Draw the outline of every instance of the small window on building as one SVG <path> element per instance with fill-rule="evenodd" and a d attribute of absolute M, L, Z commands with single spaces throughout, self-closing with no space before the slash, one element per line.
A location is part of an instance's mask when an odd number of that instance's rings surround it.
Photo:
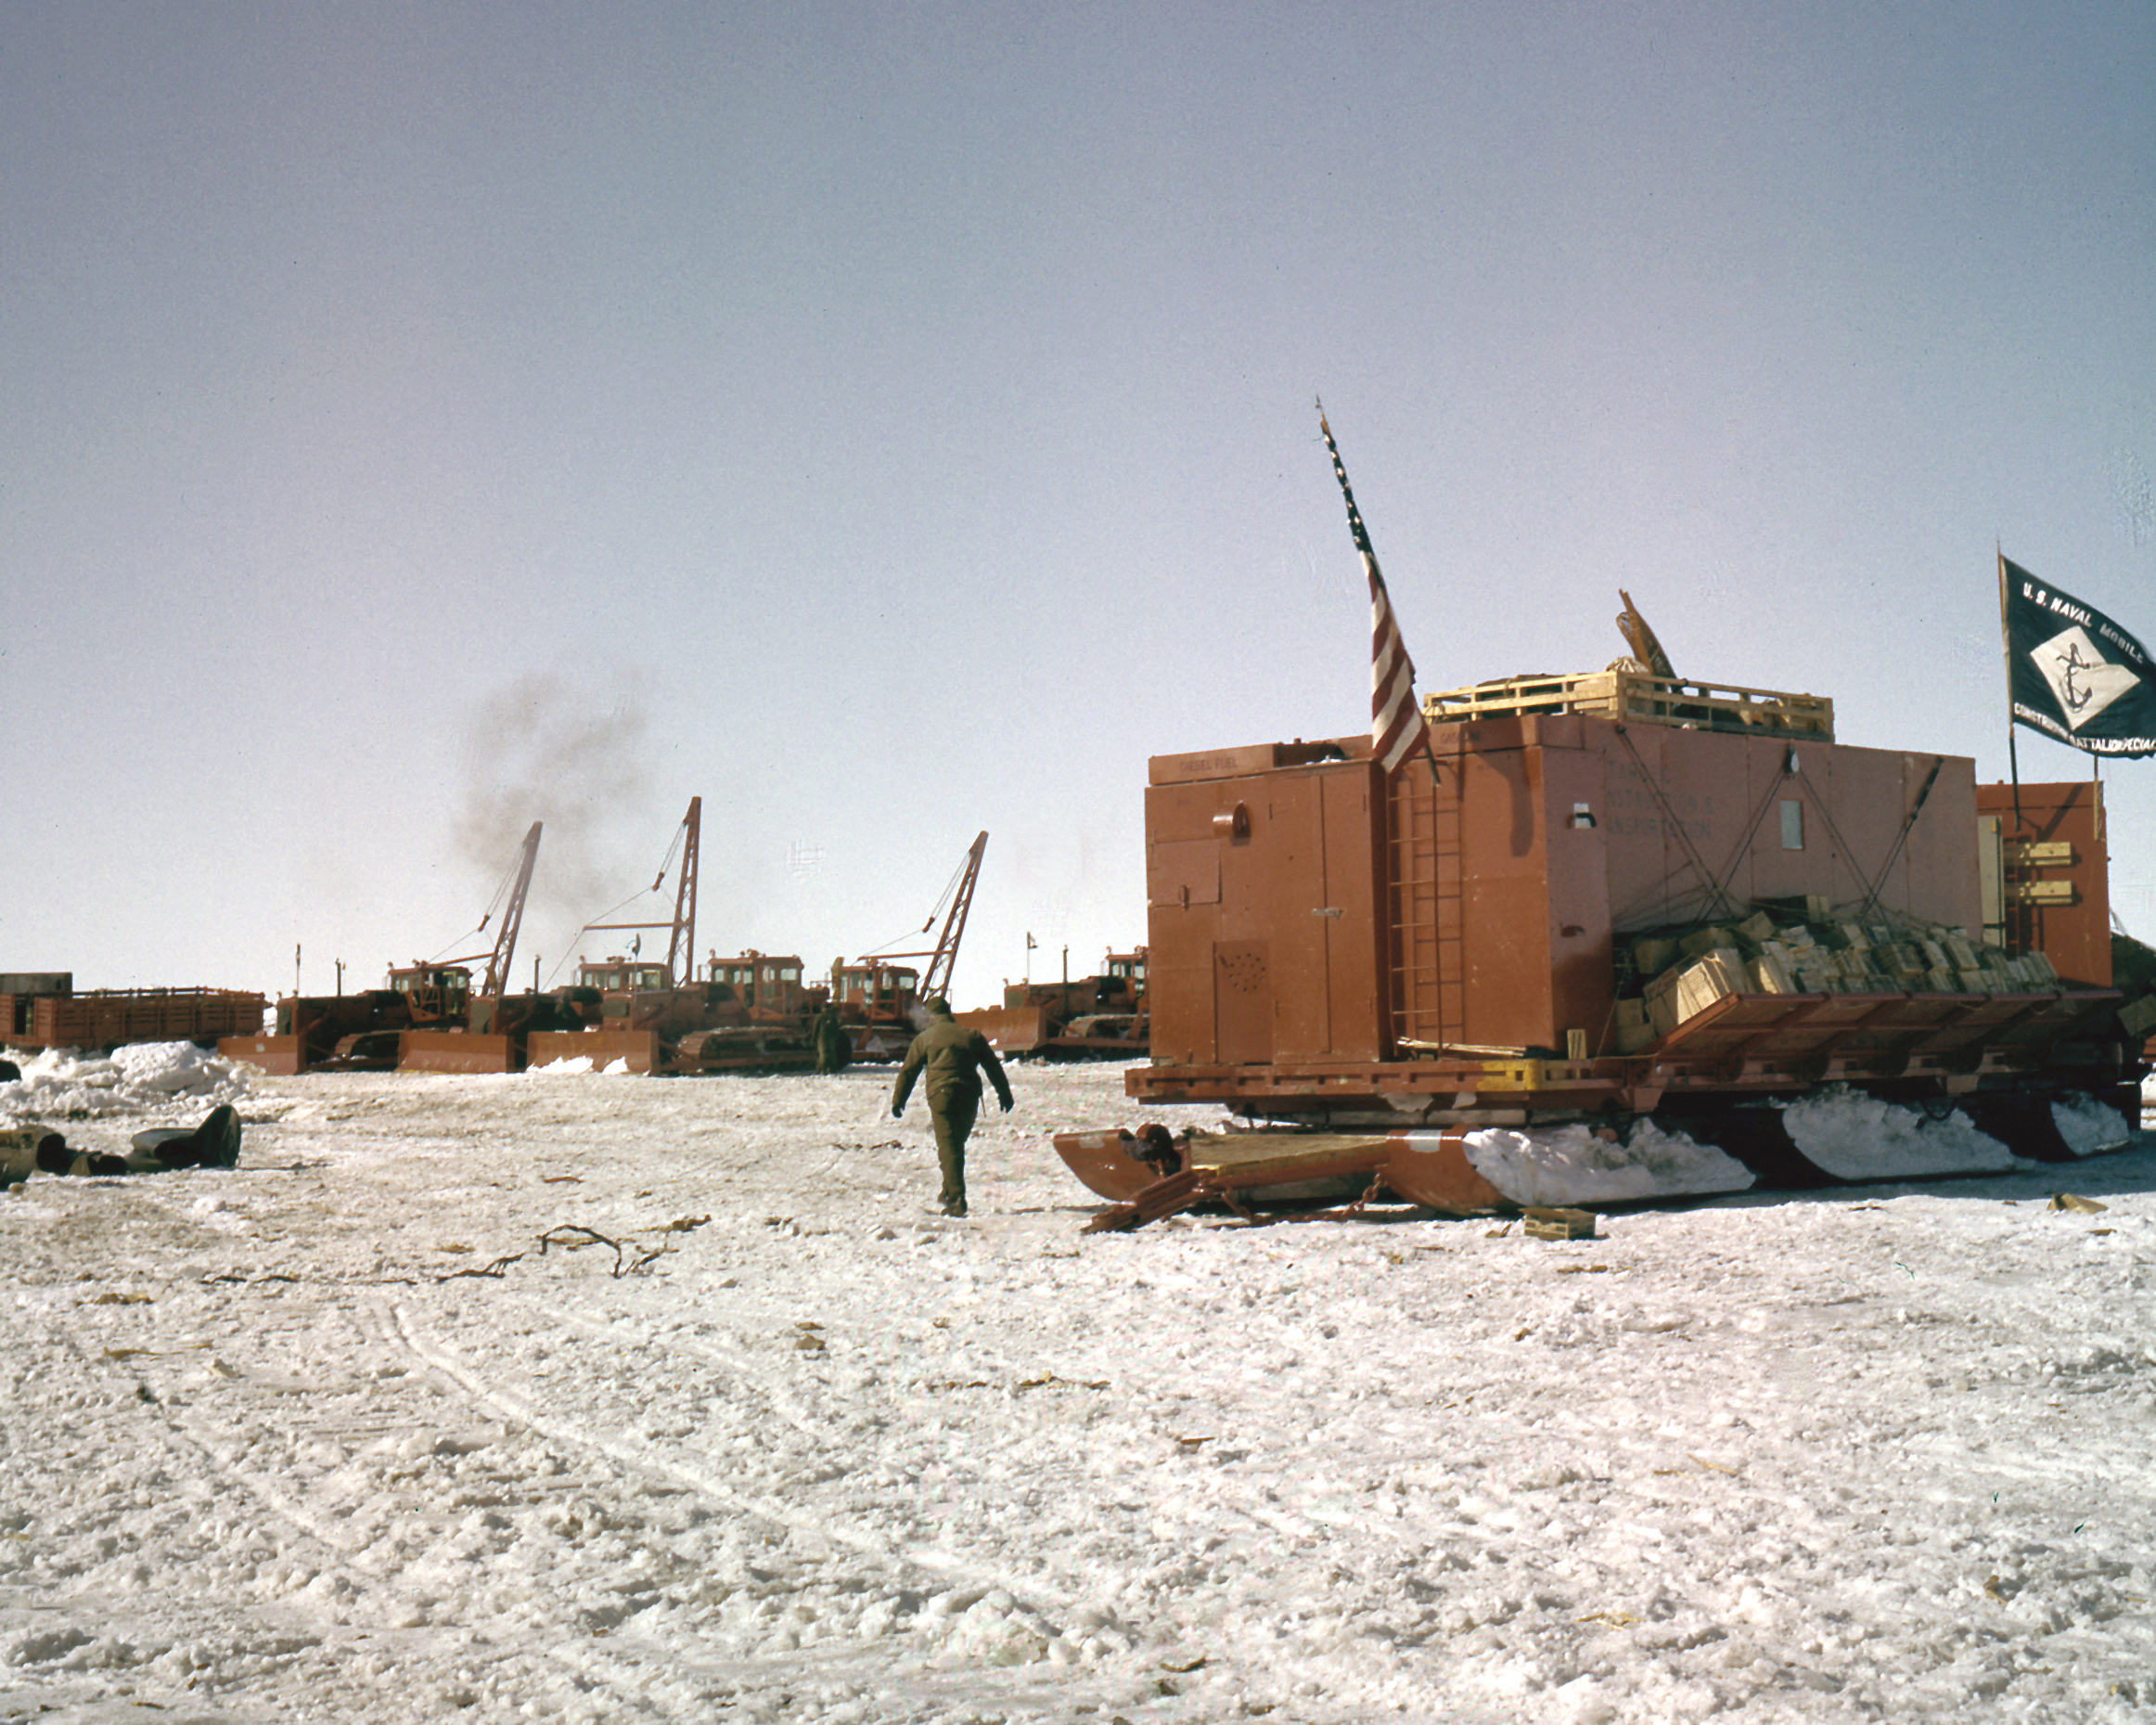
<path fill-rule="evenodd" d="M 1799 852 L 1804 848 L 1803 830 L 1803 805 L 1800 800 L 1782 800 L 1779 805 L 1782 849 Z"/>

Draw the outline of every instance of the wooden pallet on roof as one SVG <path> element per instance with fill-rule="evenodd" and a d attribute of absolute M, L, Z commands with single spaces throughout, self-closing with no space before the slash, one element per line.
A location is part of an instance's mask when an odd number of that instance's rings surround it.
<path fill-rule="evenodd" d="M 1517 676 L 1423 696 L 1425 718 L 1437 723 L 1579 713 L 1631 724 L 1649 724 L 1829 742 L 1833 740 L 1832 700 L 1806 694 L 1707 684 L 1623 670 L 1593 673 Z"/>

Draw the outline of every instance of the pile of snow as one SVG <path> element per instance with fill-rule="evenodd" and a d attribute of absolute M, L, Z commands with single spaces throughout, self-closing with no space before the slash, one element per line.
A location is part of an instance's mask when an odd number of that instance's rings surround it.
<path fill-rule="evenodd" d="M 184 1041 L 125 1046 L 108 1056 L 87 1056 L 71 1049 L 45 1049 L 19 1065 L 21 1078 L 0 1083 L 0 1121 L 14 1123 L 164 1114 L 183 1101 L 197 1112 L 237 1101 L 248 1093 L 251 1068 Z"/>
<path fill-rule="evenodd" d="M 1487 1128 L 1465 1134 L 1464 1152 L 1477 1173 L 1512 1202 L 1529 1205 L 1619 1204 L 1649 1199 L 1742 1191 L 1752 1187 L 1755 1176 L 1723 1152 L 1647 1120 L 1636 1124 L 1629 1144 L 1583 1124 L 1528 1129 Z M 1781 1122 L 1797 1151 L 1838 1180 L 1877 1181 L 1961 1177 L 2034 1167 L 1956 1109 L 1935 1118 L 1924 1110 L 1881 1101 L 1845 1087 L 1833 1085 L 1799 1098 L 1782 1110 Z M 2117 1111 L 2087 1096 L 2053 1104 L 2053 1117 L 2067 1147 L 2080 1157 L 2116 1148 L 2129 1139 L 2132 1130 Z"/>
<path fill-rule="evenodd" d="M 1466 1134 L 1463 1151 L 1474 1170 L 1513 1203 L 1528 1205 L 1612 1204 L 1661 1197 L 1736 1192 L 1751 1189 L 1756 1176 L 1721 1151 L 1643 1119 L 1636 1124 L 1628 1144 L 1607 1138 L 1585 1124 L 1533 1129 L 1484 1128 Z"/>
<path fill-rule="evenodd" d="M 2116 1110 L 2086 1095 L 2077 1095 L 2069 1101 L 2053 1102 L 2051 1111 L 2054 1123 L 2068 1149 L 2077 1156 L 2086 1156 L 2115 1149 L 2129 1140 L 2132 1127 Z"/>
<path fill-rule="evenodd" d="M 1636 1124 L 1628 1143 L 1585 1124 L 1524 1129 L 1485 1128 L 1464 1135 L 1464 1152 L 1474 1170 L 1513 1203 L 1527 1205 L 1605 1204 L 1748 1191 L 1756 1177 L 1719 1149 L 1645 1119 Z M 1833 1086 L 1805 1095 L 1782 1109 L 1781 1123 L 1797 1151 L 1836 1179 L 1857 1182 L 1962 1177 L 2034 1167 L 1955 1109 L 1936 1118 L 1924 1110 L 1880 1101 L 1846 1087 Z M 2078 1157 L 2116 1149 L 2131 1138 L 2131 1127 L 2117 1111 L 2092 1098 L 2082 1096 L 2052 1104 L 2053 1116 L 2064 1144 Z"/>
<path fill-rule="evenodd" d="M 565 1075 L 590 1075 L 615 1076 L 631 1075 L 626 1059 L 619 1058 L 600 1069 L 591 1056 L 572 1056 L 525 1069 L 529 1075 L 558 1076 Z"/>
<path fill-rule="evenodd" d="M 1783 1125 L 1792 1143 L 1814 1165 L 1841 1179 L 1873 1180 L 2004 1172 L 2032 1165 L 1996 1139 L 1981 1131 L 1966 1114 L 1952 1109 L 1937 1119 L 1920 1110 L 1887 1102 L 1842 1086 L 1830 1086 L 1797 1099 L 1782 1111 Z"/>

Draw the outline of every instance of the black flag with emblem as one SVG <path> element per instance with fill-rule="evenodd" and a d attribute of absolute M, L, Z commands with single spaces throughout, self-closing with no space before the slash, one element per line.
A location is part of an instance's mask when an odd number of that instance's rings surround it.
<path fill-rule="evenodd" d="M 2001 556 L 2001 588 L 2013 720 L 2091 754 L 2124 756 L 2156 755 L 2156 661 L 2137 638 L 2085 603 L 2046 584 Z"/>

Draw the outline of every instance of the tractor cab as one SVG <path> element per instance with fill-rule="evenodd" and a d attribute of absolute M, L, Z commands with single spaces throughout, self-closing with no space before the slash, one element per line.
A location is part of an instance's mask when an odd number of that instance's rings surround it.
<path fill-rule="evenodd" d="M 390 971 L 391 990 L 404 998 L 409 1014 L 409 1023 L 414 1026 L 462 1024 L 468 1021 L 472 974 L 468 967 L 430 965 L 417 961 L 413 966 Z"/>
<path fill-rule="evenodd" d="M 735 958 L 721 959 L 714 954 L 707 962 L 707 992 L 714 1008 L 738 1006 L 747 1019 L 759 1023 L 790 1022 L 821 1009 L 829 993 L 823 987 L 803 985 L 802 962 L 798 956 L 772 956 L 751 949 Z"/>

